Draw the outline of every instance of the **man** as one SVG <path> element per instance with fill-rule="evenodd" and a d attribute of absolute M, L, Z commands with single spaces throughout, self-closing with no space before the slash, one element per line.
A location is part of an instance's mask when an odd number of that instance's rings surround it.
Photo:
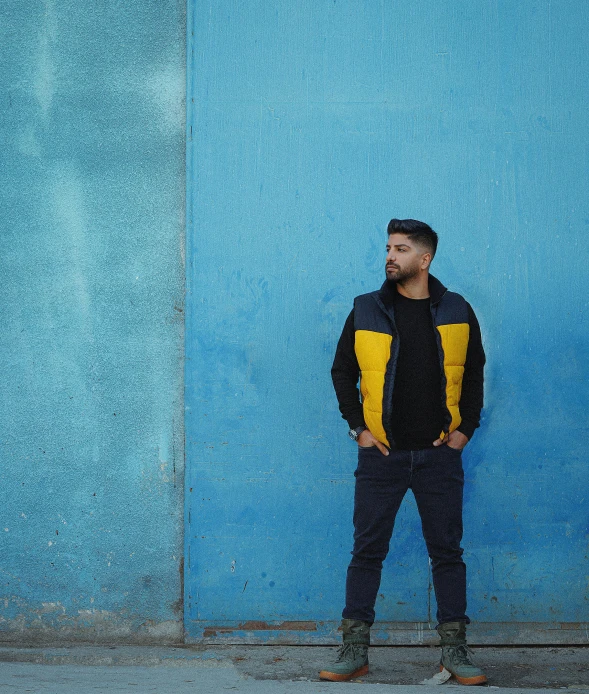
<path fill-rule="evenodd" d="M 357 297 L 339 341 L 332 369 L 332 377 L 341 412 L 358 447 L 354 509 L 354 545 L 346 583 L 346 602 L 342 620 L 343 642 L 335 662 L 320 672 L 320 678 L 339 682 L 368 673 L 369 632 L 375 617 L 374 606 L 380 583 L 382 563 L 387 555 L 396 514 L 407 489 L 412 489 L 421 519 L 423 533 L 430 558 L 437 605 L 438 631 L 442 645 L 441 664 L 462 684 L 481 684 L 487 681 L 483 671 L 474 665 L 466 645 L 466 571 L 461 549 L 462 527 L 463 472 L 461 454 L 479 424 L 483 400 L 483 370 L 485 359 L 478 322 L 470 305 L 461 296 L 448 290 L 428 272 L 437 247 L 437 235 L 425 222 L 393 219 L 389 224 L 386 263 L 386 280 L 380 290 Z M 360 379 L 361 401 L 356 385 Z"/>

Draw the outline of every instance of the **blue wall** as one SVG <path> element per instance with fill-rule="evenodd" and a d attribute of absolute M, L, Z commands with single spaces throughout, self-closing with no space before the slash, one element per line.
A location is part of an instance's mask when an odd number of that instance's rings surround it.
<path fill-rule="evenodd" d="M 465 552 L 469 568 L 470 616 L 479 622 L 566 624 L 587 621 L 588 594 L 587 335 L 588 130 L 586 72 L 589 6 L 584 0 L 563 3 L 459 0 L 403 2 L 341 0 L 258 3 L 192 2 L 190 143 L 187 359 L 187 625 L 191 638 L 296 638 L 299 631 L 324 638 L 339 618 L 351 540 L 351 505 L 355 453 L 338 412 L 329 373 L 336 342 L 354 296 L 378 287 L 382 281 L 386 223 L 392 216 L 421 218 L 440 232 L 441 244 L 432 272 L 469 299 L 480 317 L 488 357 L 486 406 L 482 426 L 466 452 Z M 413 501 L 409 498 L 400 514 L 377 608 L 380 621 L 427 624 L 434 612 L 424 546 Z"/>
<path fill-rule="evenodd" d="M 0 353 L 4 373 L 0 383 L 0 529 L 2 544 L 0 575 L 0 638 L 14 640 L 69 638 L 97 640 L 119 639 L 173 641 L 182 637 L 181 597 L 183 436 L 182 411 L 185 38 L 185 7 L 178 0 L 145 0 L 120 3 L 82 3 L 71 0 L 4 0 L 0 8 L 0 91 L 3 96 L 1 132 L 0 243 L 2 325 Z"/>

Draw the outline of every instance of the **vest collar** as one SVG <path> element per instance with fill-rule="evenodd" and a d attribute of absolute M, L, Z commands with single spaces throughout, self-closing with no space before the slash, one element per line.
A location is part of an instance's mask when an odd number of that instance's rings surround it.
<path fill-rule="evenodd" d="M 430 301 L 432 305 L 437 305 L 447 291 L 447 289 L 437 278 L 430 274 L 428 277 L 428 286 L 430 297 Z M 379 292 L 380 297 L 383 303 L 387 308 L 392 306 L 393 296 L 396 291 L 396 282 L 385 280 Z"/>

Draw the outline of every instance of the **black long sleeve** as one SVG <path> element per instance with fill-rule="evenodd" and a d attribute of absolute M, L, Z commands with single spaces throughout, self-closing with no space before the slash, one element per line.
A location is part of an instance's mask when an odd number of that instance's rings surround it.
<path fill-rule="evenodd" d="M 352 310 L 346 321 L 340 338 L 337 347 L 331 372 L 334 387 L 342 416 L 348 423 L 352 430 L 365 424 L 358 386 L 360 370 L 354 347 L 355 340 L 354 321 L 354 311 Z"/>
<path fill-rule="evenodd" d="M 470 332 L 462 385 L 462 391 L 459 405 L 462 421 L 457 429 L 470 439 L 480 423 L 480 414 L 483 406 L 484 388 L 484 367 L 486 359 L 483 347 L 479 323 L 469 303 L 468 308 Z"/>

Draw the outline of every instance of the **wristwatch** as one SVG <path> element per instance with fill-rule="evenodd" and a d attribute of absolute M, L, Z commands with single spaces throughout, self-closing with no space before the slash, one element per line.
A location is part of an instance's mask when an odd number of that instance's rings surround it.
<path fill-rule="evenodd" d="M 348 433 L 349 436 L 352 440 L 357 441 L 359 436 L 363 431 L 367 429 L 367 427 L 365 426 L 360 426 L 354 429 L 350 429 Z"/>

